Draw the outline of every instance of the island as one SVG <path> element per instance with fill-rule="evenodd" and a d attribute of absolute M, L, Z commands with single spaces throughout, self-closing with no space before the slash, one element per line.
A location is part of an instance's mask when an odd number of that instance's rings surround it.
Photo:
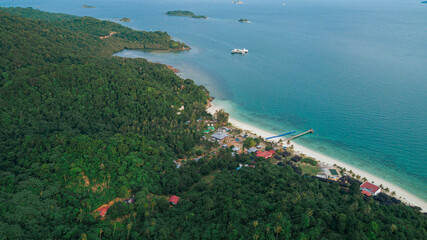
<path fill-rule="evenodd" d="M 82 8 L 97 8 L 94 6 L 92 6 L 84 4 L 83 6 L 82 4 Z"/>
<path fill-rule="evenodd" d="M 424 4 L 427 4 L 427 1 L 423 1 L 420 3 Z"/>
<path fill-rule="evenodd" d="M 242 19 L 244 18 L 237 20 L 240 22 L 251 22 L 247 19 Z"/>
<path fill-rule="evenodd" d="M 129 22 L 132 20 L 128 18 L 123 18 L 119 21 L 124 22 Z"/>
<path fill-rule="evenodd" d="M 243 1 L 232 1 L 232 3 L 237 4 L 243 4 Z"/>
<path fill-rule="evenodd" d="M 205 19 L 208 17 L 201 15 L 195 15 L 194 13 L 190 11 L 185 11 L 177 10 L 175 11 L 169 11 L 165 14 L 171 16 L 181 16 L 193 18 L 198 19 Z"/>

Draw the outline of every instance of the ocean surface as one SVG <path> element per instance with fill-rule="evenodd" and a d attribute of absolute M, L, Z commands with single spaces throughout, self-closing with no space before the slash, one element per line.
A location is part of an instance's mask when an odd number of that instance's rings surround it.
<path fill-rule="evenodd" d="M 0 0 L 0 6 L 28 6 L 47 11 L 94 17 L 117 22 L 124 17 L 131 18 L 131 22 L 121 24 L 140 30 L 155 30 L 166 31 L 177 40 L 185 42 L 192 47 L 192 51 L 177 53 L 164 53 L 133 51 L 125 51 L 117 54 L 126 57 L 144 57 L 151 61 L 160 62 L 172 65 L 182 71 L 181 77 L 193 79 L 197 84 L 205 85 L 216 99 L 215 103 L 223 107 L 239 120 L 279 134 L 290 130 L 305 131 L 313 127 L 316 133 L 299 138 L 296 142 L 376 175 L 401 187 L 427 201 L 427 4 L 420 4 L 421 0 L 245 0 L 243 5 L 232 4 L 230 0 L 119 0 Z M 189 10 L 209 18 L 205 20 L 166 16 L 165 12 L 170 10 Z M 230 51 L 235 48 L 249 48 L 249 55 L 231 55 Z M 96 9 L 83 9 L 82 4 L 94 5 Z M 247 18 L 251 23 L 238 23 L 239 18 Z"/>

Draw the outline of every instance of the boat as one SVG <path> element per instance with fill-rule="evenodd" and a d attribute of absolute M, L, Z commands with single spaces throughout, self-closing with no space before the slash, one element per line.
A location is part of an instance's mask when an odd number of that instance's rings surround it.
<path fill-rule="evenodd" d="M 244 54 L 248 53 L 248 50 L 246 49 L 235 49 L 231 51 L 231 54 Z"/>

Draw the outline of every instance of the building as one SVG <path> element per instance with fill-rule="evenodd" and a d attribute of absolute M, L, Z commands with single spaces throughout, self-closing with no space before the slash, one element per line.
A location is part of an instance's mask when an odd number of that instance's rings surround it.
<path fill-rule="evenodd" d="M 218 140 L 222 140 L 228 137 L 229 135 L 227 133 L 223 132 L 217 132 L 211 135 L 213 136 L 210 137 L 214 138 Z"/>
<path fill-rule="evenodd" d="M 111 207 L 107 204 L 105 204 L 103 205 L 96 210 L 99 214 L 101 217 L 105 217 L 105 216 L 107 212 L 107 210 Z"/>
<path fill-rule="evenodd" d="M 231 149 L 235 152 L 239 151 L 241 149 L 238 147 L 234 147 Z"/>
<path fill-rule="evenodd" d="M 134 194 L 131 198 L 124 200 L 125 203 L 130 204 L 134 203 L 135 199 Z"/>
<path fill-rule="evenodd" d="M 171 196 L 169 199 L 169 203 L 173 205 L 176 205 L 178 202 L 180 198 L 175 195 Z"/>
<path fill-rule="evenodd" d="M 381 188 L 380 187 L 368 182 L 365 182 L 360 185 L 361 192 L 367 196 L 376 195 L 380 193 L 381 192 Z"/>
<path fill-rule="evenodd" d="M 248 149 L 247 151 L 249 154 L 252 153 L 259 151 L 257 149 L 252 147 L 253 148 Z"/>
<path fill-rule="evenodd" d="M 273 156 L 276 152 L 273 150 L 269 150 L 271 151 L 264 151 L 266 152 L 261 151 L 257 151 L 256 153 L 257 155 L 255 156 L 259 157 L 262 157 L 266 159 L 267 159 Z"/>

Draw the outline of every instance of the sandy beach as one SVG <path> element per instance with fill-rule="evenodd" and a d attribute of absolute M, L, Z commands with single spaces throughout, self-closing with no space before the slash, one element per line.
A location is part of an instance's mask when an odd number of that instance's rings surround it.
<path fill-rule="evenodd" d="M 384 188 L 389 188 L 390 193 L 394 191 L 396 195 L 395 197 L 404 202 L 408 205 L 413 206 L 417 206 L 422 208 L 422 212 L 427 212 L 427 202 L 397 186 L 376 176 L 372 174 L 354 167 L 348 164 L 312 150 L 306 147 L 291 141 L 290 145 L 294 145 L 293 146 L 294 151 L 298 153 L 303 154 L 316 160 L 330 165 L 336 165 L 344 168 L 348 171 L 352 170 L 356 175 L 360 175 L 362 179 L 364 176 L 368 181 L 378 185 L 382 184 Z M 236 119 L 230 114 L 229 121 L 232 125 L 243 130 L 249 131 L 264 138 L 272 136 L 279 134 L 280 133 L 272 133 L 246 123 L 240 121 Z M 213 115 L 217 109 L 218 111 L 221 107 L 211 102 L 212 106 L 206 110 Z"/>

